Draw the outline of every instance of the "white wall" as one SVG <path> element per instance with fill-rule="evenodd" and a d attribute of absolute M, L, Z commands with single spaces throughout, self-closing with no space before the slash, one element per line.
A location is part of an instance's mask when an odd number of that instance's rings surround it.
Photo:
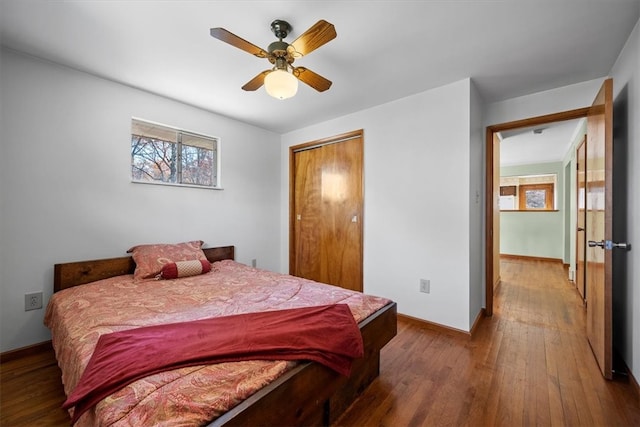
<path fill-rule="evenodd" d="M 472 327 L 481 310 L 485 305 L 485 291 L 484 284 L 485 280 L 484 231 L 484 201 L 485 161 L 484 152 L 485 131 L 482 120 L 484 103 L 472 80 L 470 98 L 470 168 L 469 183 L 470 187 L 469 198 L 469 231 L 470 235 L 469 258 L 469 288 L 470 292 L 469 301 L 469 323 Z"/>
<path fill-rule="evenodd" d="M 486 105 L 484 112 L 484 122 L 486 126 L 514 121 L 525 118 L 540 116 L 552 113 L 587 107 L 591 105 L 596 94 L 605 78 L 596 79 L 554 89 L 514 98 Z"/>
<path fill-rule="evenodd" d="M 44 310 L 24 312 L 24 293 L 43 290 L 46 303 L 52 292 L 53 264 L 67 261 L 122 256 L 129 247 L 140 243 L 181 241 L 201 238 L 209 246 L 236 244 L 238 261 L 248 263 L 255 257 L 260 267 L 278 270 L 280 261 L 279 254 L 272 248 L 279 247 L 280 181 L 279 135 L 151 94 L 3 49 L 1 56 L 0 90 L 2 126 L 0 165 L 0 264 L 1 313 L 0 352 L 48 340 L 50 335 L 42 323 Z M 130 121 L 134 116 L 218 137 L 222 140 L 222 191 L 137 184 L 130 183 Z"/>
<path fill-rule="evenodd" d="M 614 346 L 622 355 L 627 365 L 631 370 L 636 380 L 640 380 L 640 224 L 638 213 L 640 209 L 640 39 L 640 20 L 635 28 L 618 58 L 610 73 L 614 80 L 614 153 L 621 138 L 625 138 L 627 147 L 626 161 L 628 193 L 627 208 L 627 219 L 628 223 L 626 236 L 619 236 L 634 245 L 631 251 L 624 254 L 617 252 L 614 256 L 626 256 L 626 277 L 618 283 L 614 282 L 614 305 L 613 309 L 614 331 Z M 625 124 L 621 130 L 621 123 Z"/>
<path fill-rule="evenodd" d="M 397 302 L 400 313 L 467 331 L 470 325 L 469 309 L 470 281 L 470 157 L 471 81 L 468 79 L 283 135 L 281 161 L 284 166 L 281 173 L 282 207 L 281 219 L 282 235 L 281 269 L 288 272 L 288 198 L 289 180 L 288 159 L 290 146 L 364 128 L 364 172 L 365 176 L 364 229 L 364 289 L 366 293 L 388 297 Z M 431 279 L 431 294 L 419 293 L 419 278 Z"/>
<path fill-rule="evenodd" d="M 533 212 L 501 211 L 500 216 L 500 253 L 504 254 L 548 258 L 563 260 L 564 242 L 563 226 L 564 220 L 564 171 L 561 161 L 552 163 L 534 164 L 501 167 L 501 176 L 514 176 L 544 174 L 556 174 L 557 179 L 556 186 L 556 212 Z"/>

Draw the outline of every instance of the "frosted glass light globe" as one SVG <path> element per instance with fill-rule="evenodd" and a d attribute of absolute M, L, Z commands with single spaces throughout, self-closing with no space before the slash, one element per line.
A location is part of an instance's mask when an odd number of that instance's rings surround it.
<path fill-rule="evenodd" d="M 298 85 L 298 79 L 288 72 L 283 70 L 278 69 L 273 71 L 266 76 L 264 82 L 265 88 L 268 94 L 273 97 L 282 100 L 292 97 L 297 93 Z"/>

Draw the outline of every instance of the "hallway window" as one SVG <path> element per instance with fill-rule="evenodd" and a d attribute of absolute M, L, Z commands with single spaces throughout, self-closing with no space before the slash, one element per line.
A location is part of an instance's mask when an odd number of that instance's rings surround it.
<path fill-rule="evenodd" d="M 519 185 L 519 210 L 553 210 L 554 208 L 553 204 L 554 196 L 554 186 L 551 182 L 547 184 L 541 184 Z"/>

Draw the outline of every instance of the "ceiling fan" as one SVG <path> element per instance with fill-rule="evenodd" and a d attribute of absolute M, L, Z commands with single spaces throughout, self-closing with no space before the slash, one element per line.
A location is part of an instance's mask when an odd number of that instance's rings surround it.
<path fill-rule="evenodd" d="M 242 89 L 246 91 L 255 91 L 264 84 L 267 91 L 270 95 L 283 100 L 296 94 L 298 79 L 320 92 L 326 91 L 332 85 L 331 81 L 304 67 L 296 67 L 292 65 L 295 59 L 310 53 L 335 38 L 337 34 L 333 25 L 324 20 L 320 20 L 306 31 L 290 44 L 283 41 L 291 30 L 291 25 L 283 20 L 274 20 L 271 24 L 271 30 L 279 40 L 270 44 L 267 51 L 243 39 L 223 28 L 210 28 L 211 36 L 260 58 L 267 58 L 273 67 L 260 73 L 244 85 Z"/>

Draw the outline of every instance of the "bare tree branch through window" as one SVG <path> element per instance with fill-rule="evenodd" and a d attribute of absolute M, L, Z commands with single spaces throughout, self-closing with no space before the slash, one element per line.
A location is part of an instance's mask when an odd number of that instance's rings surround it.
<path fill-rule="evenodd" d="M 193 186 L 218 187 L 218 151 L 219 139 L 196 134 L 156 124 L 133 119 L 132 124 L 131 147 L 131 172 L 133 181 L 189 185 Z"/>

